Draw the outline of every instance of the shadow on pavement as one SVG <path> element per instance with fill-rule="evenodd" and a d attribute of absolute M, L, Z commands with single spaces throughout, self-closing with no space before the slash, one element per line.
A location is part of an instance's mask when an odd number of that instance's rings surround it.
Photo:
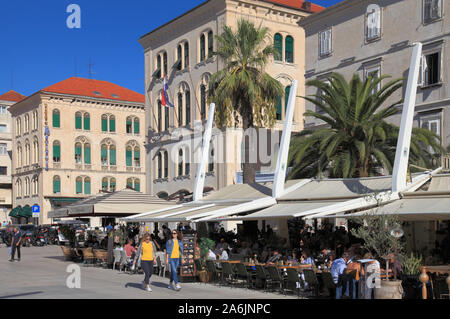
<path fill-rule="evenodd" d="M 63 261 L 65 261 L 63 256 L 46 256 L 43 258 L 53 259 Z"/>
<path fill-rule="evenodd" d="M 125 283 L 125 288 L 129 288 L 129 287 L 133 288 L 142 289 L 142 283 L 127 283 L 126 285 Z"/>
<path fill-rule="evenodd" d="M 10 298 L 23 297 L 25 296 L 39 294 L 43 292 L 41 291 L 36 291 L 38 292 L 33 292 L 20 294 L 4 296 L 0 296 L 0 299 L 6 299 Z"/>

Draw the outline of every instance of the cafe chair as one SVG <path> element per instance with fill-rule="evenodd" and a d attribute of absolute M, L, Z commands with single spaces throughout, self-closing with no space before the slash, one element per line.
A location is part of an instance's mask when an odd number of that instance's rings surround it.
<path fill-rule="evenodd" d="M 238 263 L 237 265 L 236 263 L 236 277 L 239 281 L 239 278 L 246 287 L 248 289 L 251 287 L 253 287 L 252 275 L 249 271 L 248 273 L 246 266 L 242 263 Z"/>
<path fill-rule="evenodd" d="M 285 295 L 286 295 L 286 293 L 284 287 L 284 280 L 277 268 L 278 267 L 272 266 L 268 266 L 267 268 L 269 275 L 271 279 L 271 283 L 273 284 L 278 283 L 279 285 L 279 291 Z M 274 286 L 272 285 L 271 285 L 272 287 Z"/>
<path fill-rule="evenodd" d="M 322 279 L 324 287 L 324 288 L 328 290 L 328 295 L 333 299 L 335 299 L 336 289 L 336 284 L 335 284 L 331 273 L 329 272 L 323 272 L 322 275 Z"/>
<path fill-rule="evenodd" d="M 116 266 L 116 264 L 120 264 L 121 258 L 121 251 L 116 249 L 114 250 L 113 251 L 114 260 L 113 265 L 113 270 L 115 270 Z M 119 270 L 120 272 L 120 267 Z"/>
<path fill-rule="evenodd" d="M 286 285 L 285 289 L 291 284 L 293 288 L 292 291 L 297 291 L 297 296 L 300 297 L 300 291 L 302 286 L 304 286 L 304 284 L 297 270 L 292 268 L 288 268 L 286 269 L 287 277 Z"/>
<path fill-rule="evenodd" d="M 258 282 L 262 282 L 262 285 L 264 289 L 264 292 L 267 292 L 267 287 L 270 282 L 271 285 L 271 279 L 269 275 L 267 273 L 264 267 L 260 265 L 255 265 L 256 271 L 256 283 L 255 281 L 256 286 L 258 286 Z"/>
<path fill-rule="evenodd" d="M 307 283 L 310 289 L 312 289 L 313 293 L 314 293 L 314 297 L 318 298 L 319 296 L 319 283 L 317 277 L 315 273 L 312 269 L 303 269 L 303 273 L 305 278 L 305 282 Z"/>
<path fill-rule="evenodd" d="M 225 284 L 230 284 L 230 287 L 233 287 L 233 285 L 236 281 L 234 272 L 232 267 L 230 263 L 226 262 L 222 262 L 222 285 Z"/>
<path fill-rule="evenodd" d="M 213 281 L 213 283 L 216 283 L 216 279 L 217 281 L 220 273 L 221 275 L 221 271 L 218 271 L 213 261 L 211 260 L 206 260 L 206 267 L 207 271 L 211 274 Z"/>

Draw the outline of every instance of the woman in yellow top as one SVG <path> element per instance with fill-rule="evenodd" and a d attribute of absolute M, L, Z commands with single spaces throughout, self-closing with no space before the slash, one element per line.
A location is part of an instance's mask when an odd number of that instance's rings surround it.
<path fill-rule="evenodd" d="M 156 252 L 155 245 L 151 239 L 150 234 L 146 233 L 144 236 L 142 241 L 138 249 L 138 254 L 137 252 L 138 260 L 138 264 L 140 262 L 141 267 L 145 274 L 145 277 L 143 283 L 144 289 L 150 292 L 152 291 L 150 284 L 150 278 L 153 272 L 153 268 L 156 261 Z M 136 258 L 133 263 L 136 264 Z"/>
<path fill-rule="evenodd" d="M 173 281 L 175 284 L 174 290 L 180 290 L 181 288 L 178 282 L 177 275 L 177 270 L 180 265 L 180 261 L 183 253 L 183 249 L 182 242 L 178 238 L 178 234 L 176 230 L 172 231 L 173 238 L 166 242 L 166 265 L 170 265 L 171 273 L 170 283 L 168 287 L 170 290 L 173 286 Z"/>

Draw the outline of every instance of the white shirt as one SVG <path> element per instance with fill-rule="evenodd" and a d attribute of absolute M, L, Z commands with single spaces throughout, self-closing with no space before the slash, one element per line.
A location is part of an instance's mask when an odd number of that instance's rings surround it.
<path fill-rule="evenodd" d="M 216 254 L 210 249 L 208 253 L 207 259 L 210 260 L 216 260 Z"/>
<path fill-rule="evenodd" d="M 222 260 L 228 260 L 229 257 L 227 252 L 225 251 L 227 250 L 223 250 L 223 251 L 220 258 Z"/>

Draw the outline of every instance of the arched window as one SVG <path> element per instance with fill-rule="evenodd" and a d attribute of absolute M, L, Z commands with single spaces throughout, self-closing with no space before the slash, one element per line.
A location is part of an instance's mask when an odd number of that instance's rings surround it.
<path fill-rule="evenodd" d="M 17 166 L 20 167 L 22 166 L 22 147 L 19 145 L 17 149 Z"/>
<path fill-rule="evenodd" d="M 213 46 L 214 40 L 213 36 L 213 32 L 211 31 L 209 31 L 208 34 L 208 58 L 211 58 L 213 55 L 213 50 L 214 52 Z"/>
<path fill-rule="evenodd" d="M 22 187 L 22 182 L 19 178 L 17 181 L 17 197 L 21 197 L 23 196 Z"/>
<path fill-rule="evenodd" d="M 115 178 L 111 178 L 110 181 L 110 190 L 111 192 L 115 192 L 116 190 L 116 180 Z"/>
<path fill-rule="evenodd" d="M 157 157 L 157 165 L 158 179 L 161 179 L 162 177 L 162 156 L 161 152 L 158 152 Z"/>
<path fill-rule="evenodd" d="M 287 86 L 285 89 L 285 115 L 286 113 L 287 108 L 290 92 L 291 86 Z"/>
<path fill-rule="evenodd" d="M 81 130 L 82 128 L 82 113 L 80 112 L 76 112 L 75 117 L 75 129 L 77 129 Z"/>
<path fill-rule="evenodd" d="M 17 135 L 21 135 L 22 133 L 22 121 L 20 117 L 17 120 Z"/>
<path fill-rule="evenodd" d="M 157 70 L 154 72 L 159 72 L 159 74 L 157 74 L 157 77 L 162 77 L 162 68 L 161 70 L 162 62 L 161 64 L 162 58 L 160 54 L 158 54 L 157 59 Z"/>
<path fill-rule="evenodd" d="M 61 161 L 61 145 L 59 141 L 54 141 L 53 144 L 53 162 L 56 163 L 60 163 Z"/>
<path fill-rule="evenodd" d="M 168 73 L 168 59 L 167 52 L 164 52 L 163 55 L 164 72 L 164 75 L 167 75 Z"/>
<path fill-rule="evenodd" d="M 140 134 L 140 123 L 139 118 L 135 117 L 134 120 L 134 134 L 138 134 L 136 135 Z"/>
<path fill-rule="evenodd" d="M 89 113 L 84 113 L 84 130 L 89 131 L 90 129 L 90 117 Z"/>
<path fill-rule="evenodd" d="M 83 181 L 82 177 L 77 177 L 76 180 L 76 194 L 82 194 L 83 190 Z"/>
<path fill-rule="evenodd" d="M 206 58 L 206 38 L 204 34 L 202 34 L 200 38 L 200 62 L 205 60 Z"/>
<path fill-rule="evenodd" d="M 105 113 L 103 116 L 102 114 L 101 125 L 102 132 L 107 132 L 108 130 L 108 117 Z"/>
<path fill-rule="evenodd" d="M 25 180 L 25 196 L 29 196 L 30 194 L 30 182 L 28 177 L 26 177 Z"/>
<path fill-rule="evenodd" d="M 287 36 L 285 40 L 285 61 L 289 63 L 293 63 L 294 61 L 294 41 L 292 36 Z"/>
<path fill-rule="evenodd" d="M 206 98 L 207 100 L 206 93 L 206 87 L 203 83 L 200 88 L 200 99 L 201 109 L 200 111 L 201 115 L 201 119 L 204 120 L 206 119 L 206 102 L 207 104 Z"/>
<path fill-rule="evenodd" d="M 101 160 L 102 166 L 108 166 L 108 146 L 104 144 L 102 144 L 101 147 Z"/>
<path fill-rule="evenodd" d="M 190 152 L 188 147 L 186 147 L 185 150 L 185 157 L 184 155 L 185 166 L 184 175 L 189 175 L 190 173 Z"/>
<path fill-rule="evenodd" d="M 38 141 L 35 139 L 33 142 L 33 163 L 38 163 L 39 156 L 39 152 Z"/>
<path fill-rule="evenodd" d="M 182 62 L 183 52 L 183 47 L 180 43 L 177 48 L 177 68 L 175 68 L 179 71 L 182 70 Z"/>
<path fill-rule="evenodd" d="M 34 111 L 33 114 L 33 125 L 32 129 L 35 130 L 37 130 L 38 122 L 38 116 L 37 111 Z"/>
<path fill-rule="evenodd" d="M 91 145 L 89 143 L 85 143 L 84 146 L 84 163 L 87 164 L 91 164 Z"/>
<path fill-rule="evenodd" d="M 54 109 L 53 111 L 52 118 L 52 126 L 55 128 L 60 128 L 60 111 L 58 109 Z"/>
<path fill-rule="evenodd" d="M 34 176 L 32 182 L 32 195 L 37 195 L 39 190 L 38 177 L 36 176 Z"/>
<path fill-rule="evenodd" d="M 189 44 L 190 43 L 186 42 L 184 44 L 184 68 L 188 68 L 189 66 Z"/>
<path fill-rule="evenodd" d="M 161 100 L 158 100 L 157 103 L 158 107 L 157 105 L 158 122 L 157 124 L 158 128 L 158 132 L 161 132 L 162 130 L 162 109 Z"/>
<path fill-rule="evenodd" d="M 191 123 L 191 103 L 190 92 L 188 89 L 185 93 L 185 100 L 186 108 L 185 106 L 186 112 L 186 125 L 190 125 Z"/>
<path fill-rule="evenodd" d="M 27 133 L 29 132 L 29 116 L 27 113 L 24 118 L 24 132 Z"/>
<path fill-rule="evenodd" d="M 183 149 L 179 149 L 178 164 L 178 176 L 182 176 L 183 174 L 184 158 Z"/>
<path fill-rule="evenodd" d="M 138 168 L 140 167 L 140 149 L 137 145 L 134 149 L 134 166 Z"/>
<path fill-rule="evenodd" d="M 214 161 L 214 150 L 215 149 L 211 148 L 210 153 L 210 155 L 208 163 L 208 172 L 214 172 L 214 166 L 215 168 Z"/>
<path fill-rule="evenodd" d="M 168 178 L 168 152 L 166 151 L 164 151 L 164 178 Z"/>
<path fill-rule="evenodd" d="M 140 192 L 140 181 L 139 179 L 135 179 L 134 182 L 134 190 Z"/>
<path fill-rule="evenodd" d="M 126 165 L 127 167 L 131 167 L 133 166 L 132 157 L 133 156 L 132 153 L 132 148 L 131 146 L 127 146 L 126 149 Z"/>
<path fill-rule="evenodd" d="M 164 113 L 165 117 L 164 124 L 165 130 L 166 132 L 169 128 L 169 108 L 165 107 L 167 108 L 164 108 Z"/>
<path fill-rule="evenodd" d="M 84 194 L 89 195 L 91 194 L 91 179 L 88 177 L 87 176 L 84 180 Z"/>
<path fill-rule="evenodd" d="M 282 120 L 282 98 L 280 97 L 277 98 L 276 111 L 276 120 Z"/>
<path fill-rule="evenodd" d="M 79 142 L 78 141 L 75 145 L 75 163 L 77 164 L 81 164 L 82 162 L 82 144 Z"/>
<path fill-rule="evenodd" d="M 61 181 L 59 176 L 54 176 L 53 179 L 53 193 L 56 194 L 62 193 L 61 192 Z"/>
<path fill-rule="evenodd" d="M 30 145 L 28 140 L 27 139 L 25 146 L 25 164 L 26 166 L 30 164 Z"/>
<path fill-rule="evenodd" d="M 117 165 L 116 158 L 116 146 L 114 145 L 110 145 L 110 164 L 111 166 L 115 166 Z"/>
<path fill-rule="evenodd" d="M 126 188 L 131 189 L 133 188 L 133 179 L 131 178 L 129 178 L 128 177 L 127 182 Z"/>
<path fill-rule="evenodd" d="M 126 123 L 126 133 L 128 134 L 132 134 L 132 128 L 133 120 L 131 116 L 129 116 L 128 118 L 127 116 Z"/>
<path fill-rule="evenodd" d="M 107 179 L 106 177 L 102 179 L 102 191 L 106 192 L 107 190 L 108 192 L 108 177 Z"/>
<path fill-rule="evenodd" d="M 280 35 L 282 34 L 277 33 L 274 37 L 274 49 L 279 53 L 275 55 L 275 60 L 278 61 L 283 61 L 283 54 L 282 49 L 283 37 Z"/>
<path fill-rule="evenodd" d="M 183 126 L 183 96 L 181 92 L 179 93 L 178 94 L 178 124 L 179 126 Z"/>
<path fill-rule="evenodd" d="M 113 133 L 114 132 L 116 131 L 115 118 L 115 116 L 114 115 L 110 115 L 109 120 L 109 131 Z"/>

